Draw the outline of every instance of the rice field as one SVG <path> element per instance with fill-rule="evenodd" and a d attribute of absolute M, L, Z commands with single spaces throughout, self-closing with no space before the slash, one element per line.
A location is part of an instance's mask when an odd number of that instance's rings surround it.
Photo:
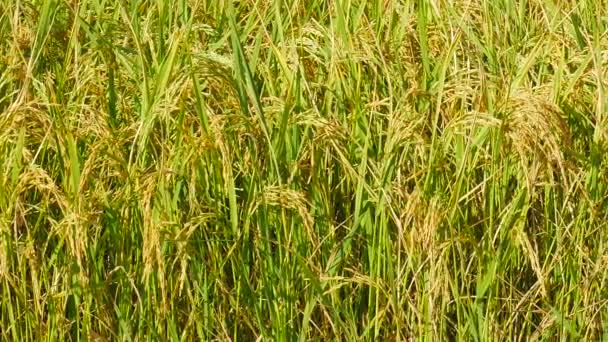
<path fill-rule="evenodd" d="M 0 2 L 0 337 L 2 341 L 134 341 L 163 340 L 278 341 L 608 341 L 608 1 L 602 0 L 46 0 L 4 0 Z"/>

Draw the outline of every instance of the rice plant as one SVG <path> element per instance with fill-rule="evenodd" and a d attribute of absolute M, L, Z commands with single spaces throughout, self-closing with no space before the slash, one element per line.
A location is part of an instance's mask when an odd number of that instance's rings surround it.
<path fill-rule="evenodd" d="M 538 340 L 557 341 L 608 340 L 608 2 L 604 0 L 559 1 L 509 0 L 4 0 L 0 2 L 0 337 L 8 341 L 278 340 L 501 341 Z"/>

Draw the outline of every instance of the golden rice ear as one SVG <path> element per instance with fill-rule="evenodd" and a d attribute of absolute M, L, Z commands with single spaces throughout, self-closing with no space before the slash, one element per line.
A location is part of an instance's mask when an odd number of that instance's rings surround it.
<path fill-rule="evenodd" d="M 314 229 L 314 221 L 310 211 L 311 204 L 302 192 L 287 188 L 286 186 L 273 186 L 269 187 L 266 187 L 262 196 L 263 203 L 268 205 L 296 211 L 299 215 L 306 229 L 309 240 L 314 249 L 317 249 L 319 245 L 319 239 Z"/>
<path fill-rule="evenodd" d="M 10 275 L 9 260 L 9 244 L 8 239 L 2 238 L 0 241 L 0 281 L 3 281 L 5 277 Z M 5 236 L 11 233 L 11 225 L 14 224 L 13 222 L 3 215 L 0 218 L 0 235 Z"/>
<path fill-rule="evenodd" d="M 406 145 L 412 145 L 420 155 L 425 155 L 426 146 L 428 142 L 423 133 L 423 128 L 425 120 L 425 116 L 416 115 L 414 109 L 409 106 L 403 106 L 394 111 L 388 116 L 387 133 L 387 140 L 385 149 L 385 153 L 391 153 L 397 148 Z"/>
<path fill-rule="evenodd" d="M 504 120 L 505 133 L 523 165 L 528 165 L 530 161 L 536 161 L 541 163 L 544 170 L 548 172 L 556 166 L 563 180 L 566 181 L 566 166 L 563 148 L 570 146 L 570 137 L 568 128 L 563 118 L 563 114 L 559 108 L 549 100 L 547 95 L 528 89 L 519 89 L 508 101 L 506 107 L 507 114 Z"/>
<path fill-rule="evenodd" d="M 153 173 L 138 178 L 136 188 L 137 192 L 141 196 L 140 200 L 143 219 L 142 239 L 143 237 L 142 257 L 144 265 L 143 277 L 147 280 L 152 271 L 156 261 L 157 253 L 160 249 L 160 238 L 158 228 L 155 224 L 152 202 L 156 186 L 157 179 Z"/>
<path fill-rule="evenodd" d="M 422 193 L 417 189 L 408 194 L 404 194 L 405 198 L 398 202 L 404 204 L 400 208 L 396 208 L 398 211 L 399 226 L 403 227 L 403 235 L 399 237 L 402 241 L 404 247 L 411 253 L 424 253 L 430 255 L 438 251 L 439 246 L 437 232 L 446 214 L 444 207 L 439 197 L 434 197 L 429 199 L 425 199 Z"/>

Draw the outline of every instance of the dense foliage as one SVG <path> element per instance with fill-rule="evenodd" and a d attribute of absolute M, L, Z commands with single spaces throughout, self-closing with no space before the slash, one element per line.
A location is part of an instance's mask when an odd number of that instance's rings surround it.
<path fill-rule="evenodd" d="M 497 340 L 599 340 L 608 336 L 608 3 L 604 0 L 560 1 L 332 0 L 1 0 L 0 5 L 0 334 L 3 340 L 257 340 Z"/>

